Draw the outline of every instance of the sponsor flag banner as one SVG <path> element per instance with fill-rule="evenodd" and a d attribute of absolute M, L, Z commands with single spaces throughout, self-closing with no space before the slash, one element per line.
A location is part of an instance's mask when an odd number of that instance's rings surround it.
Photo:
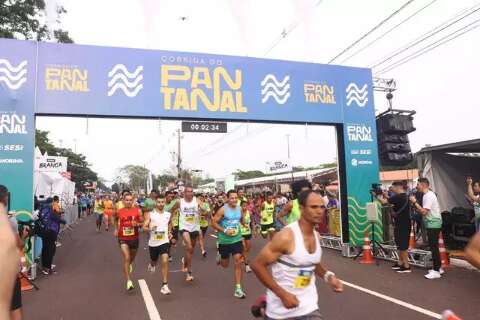
<path fill-rule="evenodd" d="M 278 173 L 291 172 L 292 168 L 291 163 L 289 159 L 285 160 L 281 160 L 269 162 L 266 163 L 266 173 L 269 174 L 274 174 Z"/>
<path fill-rule="evenodd" d="M 41 172 L 57 172 L 61 173 L 67 171 L 67 157 L 57 157 L 49 156 L 45 157 L 41 156 L 43 157 L 36 157 L 35 162 L 35 170 Z"/>

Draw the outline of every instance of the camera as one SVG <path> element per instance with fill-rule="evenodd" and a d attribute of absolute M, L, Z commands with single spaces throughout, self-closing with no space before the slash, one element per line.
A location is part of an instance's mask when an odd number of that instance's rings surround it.
<path fill-rule="evenodd" d="M 371 186 L 371 188 L 370 193 L 375 194 L 377 196 L 382 195 L 383 193 L 382 187 L 381 184 L 377 183 L 373 183 Z"/>

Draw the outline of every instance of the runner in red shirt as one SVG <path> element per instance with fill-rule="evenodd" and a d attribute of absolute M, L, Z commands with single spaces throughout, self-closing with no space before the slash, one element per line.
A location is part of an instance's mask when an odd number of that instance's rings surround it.
<path fill-rule="evenodd" d="M 124 207 L 118 210 L 117 215 L 117 234 L 118 240 L 123 257 L 123 269 L 127 282 L 127 290 L 131 290 L 135 288 L 130 278 L 130 274 L 133 269 L 132 265 L 135 259 L 138 247 L 139 247 L 139 235 L 138 228 L 141 227 L 142 221 L 141 210 L 137 207 L 133 207 L 133 198 L 130 193 L 126 193 L 123 198 Z"/>

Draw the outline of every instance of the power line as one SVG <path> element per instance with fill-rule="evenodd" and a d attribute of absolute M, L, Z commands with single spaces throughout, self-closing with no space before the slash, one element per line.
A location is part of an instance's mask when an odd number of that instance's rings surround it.
<path fill-rule="evenodd" d="M 387 35 L 402 25 L 407 22 L 439 0 L 433 0 L 427 4 L 394 26 L 385 32 L 384 33 L 362 47 L 346 58 L 339 62 L 339 64 L 343 64 L 344 63 L 348 60 L 362 52 L 366 49 L 368 48 L 375 43 L 382 39 Z"/>
<path fill-rule="evenodd" d="M 475 23 L 480 22 L 480 18 L 471 23 L 453 32 L 433 43 L 429 44 L 429 45 L 402 59 L 398 61 L 379 71 L 376 75 L 379 75 L 392 70 L 433 50 L 438 47 L 451 41 L 479 27 L 480 27 L 480 23 L 474 26 Z"/>
<path fill-rule="evenodd" d="M 279 36 L 274 40 L 272 44 L 266 51 L 264 55 L 265 56 L 267 56 L 280 42 L 284 39 L 294 30 L 301 24 L 301 21 L 297 21 L 293 23 L 287 28 L 284 28 Z M 320 5 L 323 1 L 324 0 L 318 0 L 313 7 L 314 8 Z"/>
<path fill-rule="evenodd" d="M 371 34 L 378 29 L 396 15 L 413 2 L 416 0 L 410 0 L 405 3 L 398 9 L 391 14 L 370 30 L 343 50 L 328 62 L 328 64 L 330 64 L 349 50 L 360 42 Z"/>
<path fill-rule="evenodd" d="M 375 68 L 389 61 L 400 54 L 417 45 L 434 36 L 444 30 L 466 18 L 480 10 L 479 4 L 478 3 L 471 8 L 464 10 L 453 17 L 444 22 L 406 45 L 381 59 L 381 61 L 374 64 L 369 67 L 371 68 Z M 467 13 L 464 15 L 465 11 Z M 457 19 L 460 15 L 461 17 Z M 453 20 L 453 22 L 449 22 Z"/>

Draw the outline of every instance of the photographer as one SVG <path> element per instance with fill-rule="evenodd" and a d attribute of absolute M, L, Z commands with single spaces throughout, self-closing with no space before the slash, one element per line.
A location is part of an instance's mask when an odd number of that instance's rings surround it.
<path fill-rule="evenodd" d="M 394 233 L 396 246 L 398 251 L 399 261 L 391 268 L 399 273 L 410 273 L 411 271 L 408 260 L 408 255 L 409 237 L 411 228 L 410 211 L 409 199 L 405 189 L 405 183 L 396 180 L 392 185 L 391 190 L 392 194 L 389 198 L 386 192 L 377 199 L 384 205 L 389 204 L 393 206 L 393 211 L 392 216 L 394 224 Z M 375 196 L 374 192 L 371 193 Z"/>

